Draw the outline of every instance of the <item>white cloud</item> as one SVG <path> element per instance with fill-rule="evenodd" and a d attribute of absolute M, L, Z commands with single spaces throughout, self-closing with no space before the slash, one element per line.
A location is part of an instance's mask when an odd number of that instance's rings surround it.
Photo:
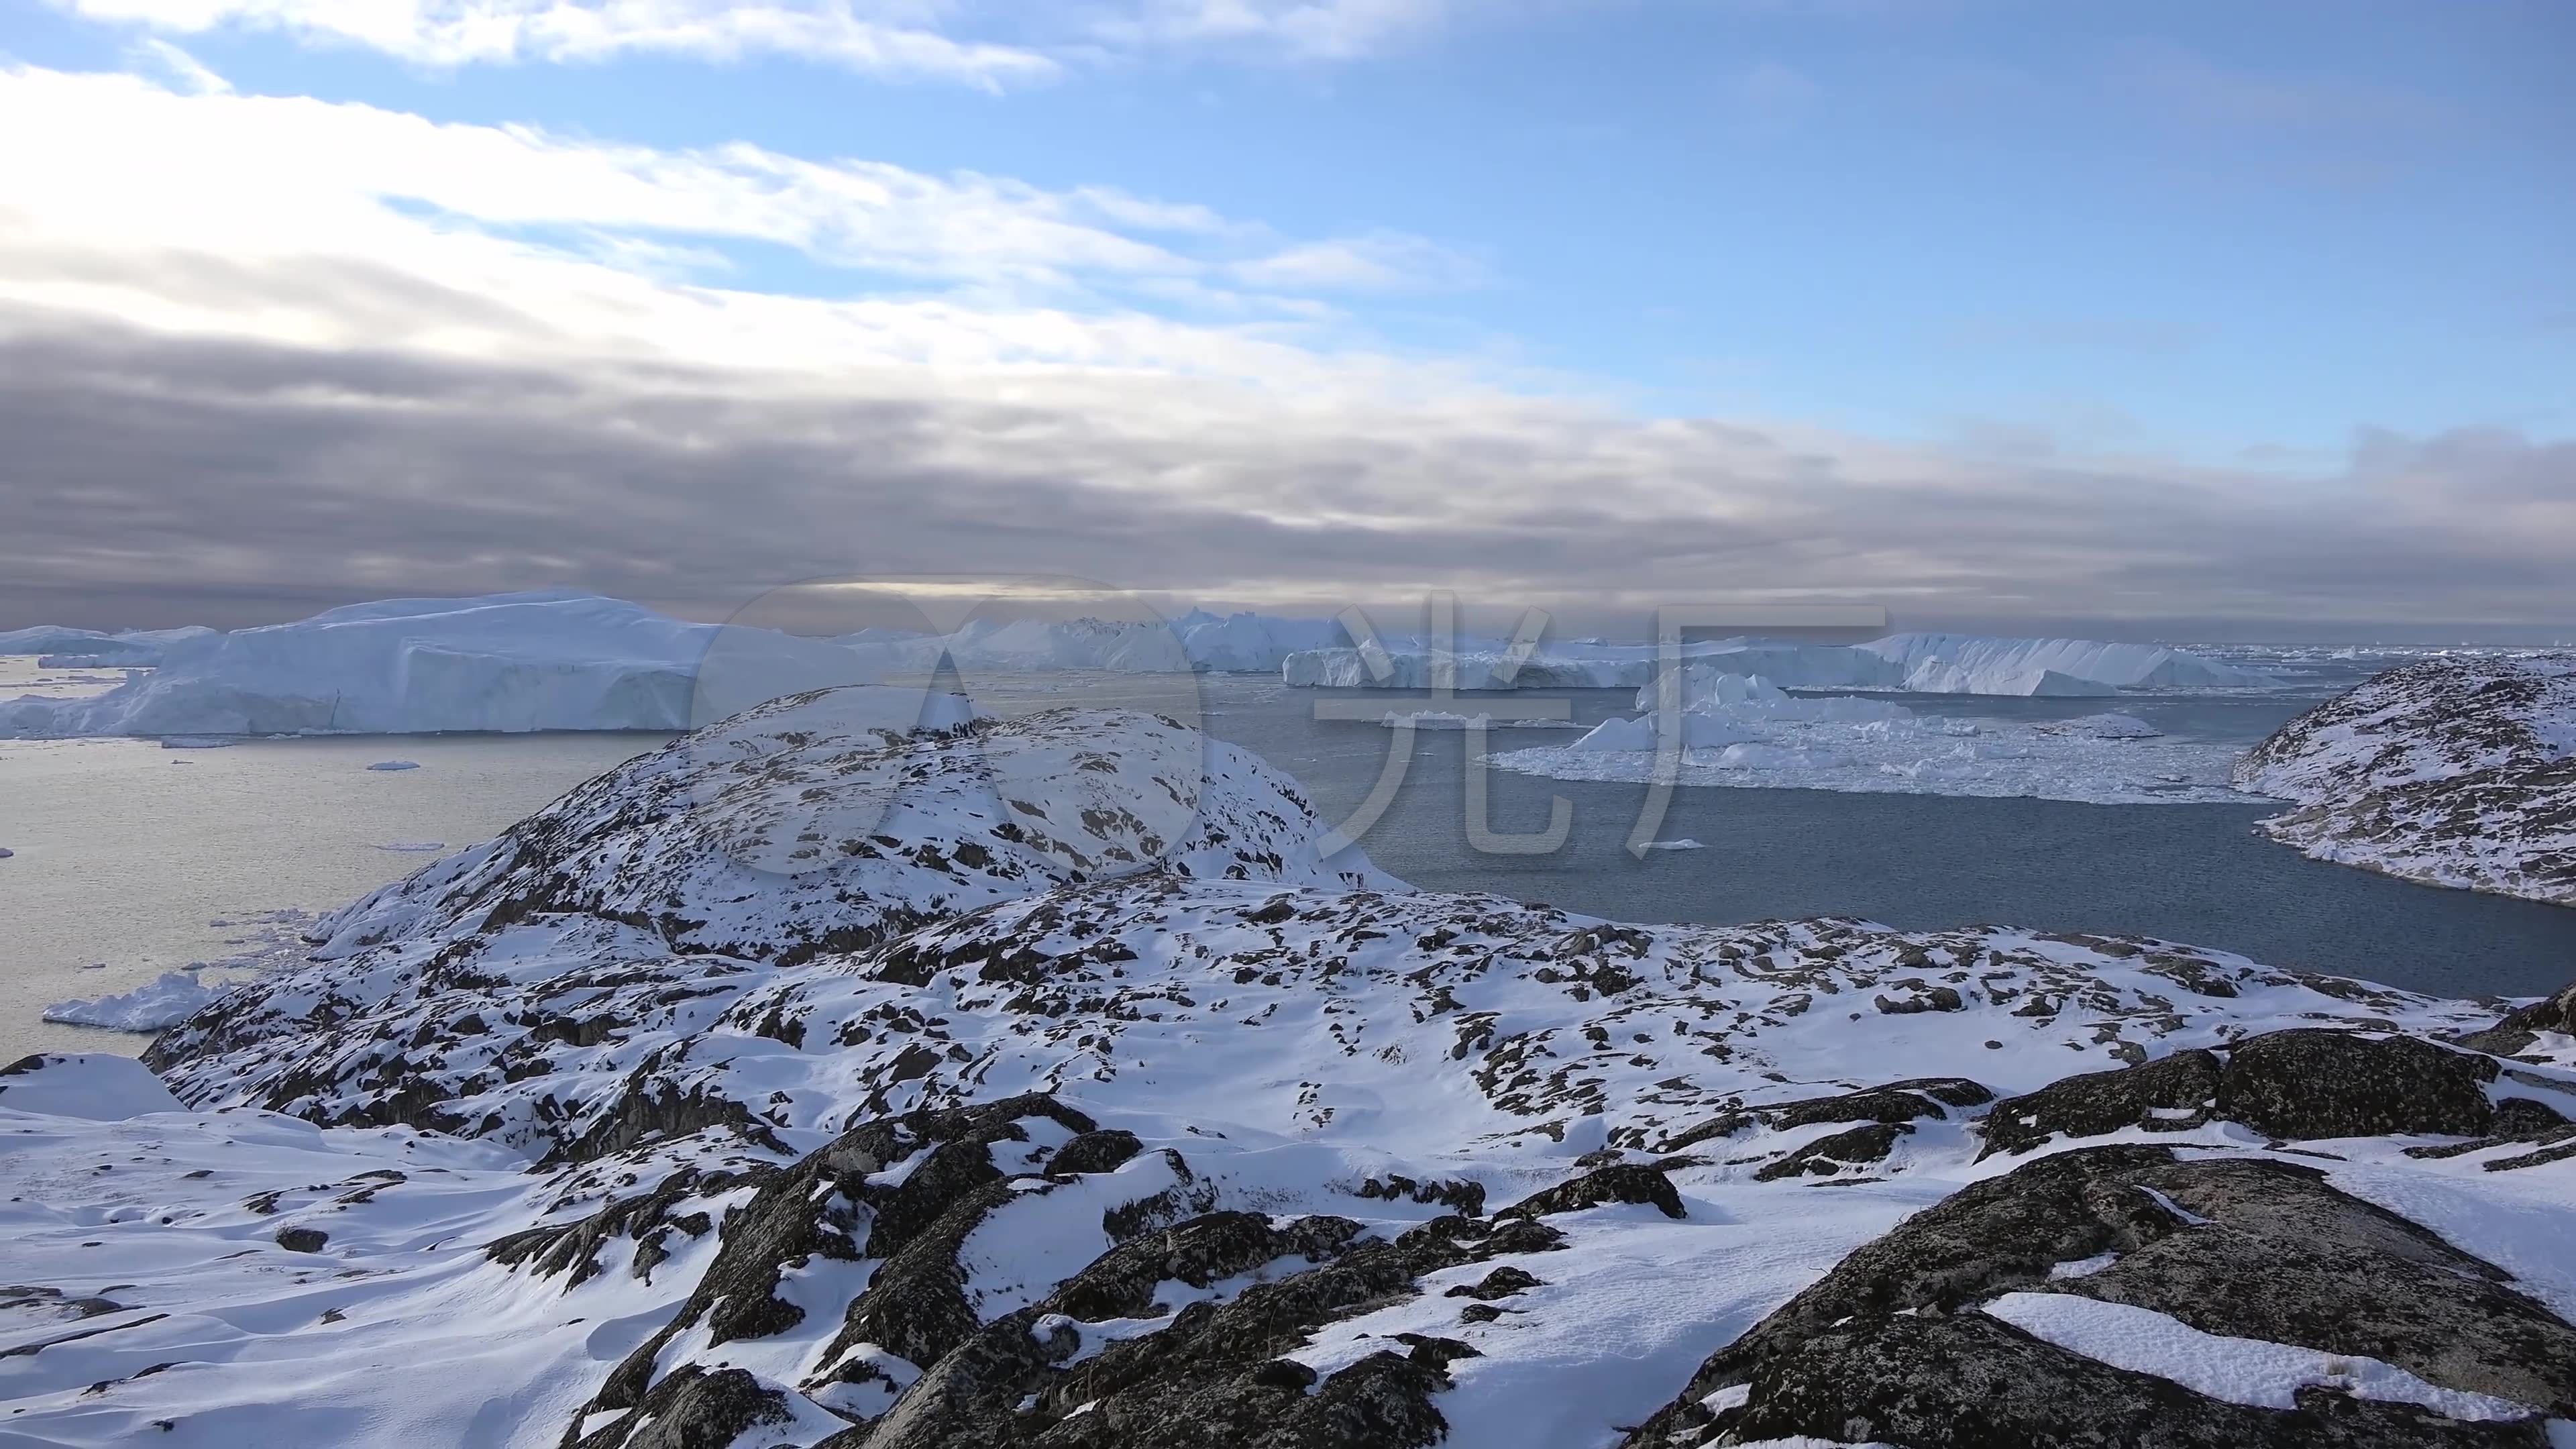
<path fill-rule="evenodd" d="M 1040 351 L 1071 332 L 1056 313 L 1120 311 L 1066 345 L 1093 361 L 1101 334 L 1199 340 L 1227 351 L 1266 346 L 1260 338 L 1172 326 L 1135 311 L 1139 300 L 1242 317 L 1316 318 L 1315 291 L 1454 281 L 1445 253 L 1428 243 L 1395 235 L 1284 245 L 1264 226 L 1100 187 L 1053 191 L 971 172 L 937 176 L 868 160 L 811 161 L 743 144 L 669 151 L 559 136 L 528 128 L 449 124 L 356 103 L 166 91 L 133 77 L 0 69 L 0 132 L 55 136 L 52 144 L 0 151 L 0 206 L 12 209 L 6 294 L 52 306 L 76 295 L 140 317 L 207 310 L 248 315 L 214 289 L 185 298 L 145 285 L 108 304 L 109 274 L 184 252 L 238 262 L 312 256 L 363 258 L 507 306 L 525 305 L 559 336 L 588 308 L 601 335 L 629 336 L 632 315 L 649 310 L 666 326 L 707 329 L 680 349 L 694 357 L 753 315 L 775 328 L 784 312 L 835 322 L 821 330 L 846 340 L 851 318 L 974 314 L 1027 334 Z M 665 282 L 730 273 L 720 248 L 746 242 L 790 248 L 822 264 L 900 278 L 916 298 L 790 308 L 779 299 Z M 262 326 L 329 330 L 328 310 L 282 296 L 253 308 Z M 472 330 L 441 322 L 435 333 L 455 341 Z"/>
<path fill-rule="evenodd" d="M 55 0 L 86 19 L 129 24 L 169 33 L 196 34 L 228 27 L 281 32 L 307 43 L 355 45 L 419 64 L 444 67 L 483 63 L 600 61 L 631 53 L 663 53 L 725 62 L 759 54 L 798 55 L 877 75 L 940 78 L 991 86 L 1048 79 L 1060 70 L 1057 61 L 1026 47 L 949 37 L 930 25 L 939 8 L 916 0 L 819 0 L 815 3 L 737 3 L 730 0 Z"/>
<path fill-rule="evenodd" d="M 294 579 L 326 592 L 495 587 L 545 578 L 652 595 L 656 575 L 768 584 L 854 566 L 1058 572 L 1224 597 L 1377 595 L 1442 582 L 1497 598 L 1872 597 L 1904 612 L 2369 616 L 2396 596 L 2455 618 L 2545 615 L 2576 532 L 2560 505 L 2571 454 L 2506 437 L 2375 444 L 2368 469 L 2298 479 L 2073 458 L 1981 458 L 1766 422 L 1641 418 L 1464 361 L 1389 356 L 1336 328 L 1317 291 L 1364 284 L 1420 250 L 1385 238 L 1300 244 L 1194 205 L 728 147 L 674 152 L 495 126 L 444 125 L 366 105 L 161 90 L 136 78 L 0 68 L 0 134 L 46 134 L 48 145 L 0 150 L 0 435 L 12 441 L 0 502 L 37 498 L 0 528 L 0 578 L 12 589 L 247 591 Z M 747 241 L 909 279 L 905 296 L 756 292 L 722 261 Z M 1144 298 L 1185 297 L 1193 310 L 1158 316 Z"/>
<path fill-rule="evenodd" d="M 1435 30 L 1452 16 L 1451 0 L 1121 0 L 1099 5 L 1008 0 L 446 0 L 53 0 L 54 4 L 86 19 L 182 36 L 231 29 L 280 33 L 307 44 L 361 47 L 432 68 L 529 62 L 580 63 L 650 52 L 724 62 L 765 55 L 797 56 L 878 77 L 945 80 L 993 89 L 1049 81 L 1074 62 L 1105 55 L 1212 49 L 1258 59 L 1349 60 L 1371 55 Z"/>
<path fill-rule="evenodd" d="M 146 37 L 136 42 L 129 50 L 129 59 L 140 68 L 165 75 L 178 89 L 191 94 L 226 94 L 234 90 L 230 82 L 204 65 L 182 48 L 158 37 Z"/>

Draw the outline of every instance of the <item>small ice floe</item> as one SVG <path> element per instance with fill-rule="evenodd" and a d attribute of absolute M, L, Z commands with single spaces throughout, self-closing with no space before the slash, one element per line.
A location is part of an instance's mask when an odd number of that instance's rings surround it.
<path fill-rule="evenodd" d="M 2073 735 L 2104 740 L 2159 738 L 2163 732 L 2145 721 L 2129 714 L 2110 712 L 2039 724 L 2034 727 L 2044 733 Z"/>
<path fill-rule="evenodd" d="M 374 762 L 365 767 L 368 771 L 379 772 L 389 772 L 406 771 L 420 768 L 417 762 L 397 759 Z"/>
<path fill-rule="evenodd" d="M 1389 728 L 1445 729 L 1454 730 L 1527 728 L 1546 729 L 1579 729 L 1584 727 L 1570 720 L 1506 718 L 1497 720 L 1484 711 L 1470 716 L 1448 711 L 1426 710 L 1408 712 L 1388 711 L 1378 722 Z"/>
<path fill-rule="evenodd" d="M 1644 849 L 1670 851 L 1704 849 L 1704 844 L 1692 838 L 1678 838 L 1678 839 L 1654 841 L 1645 844 Z"/>
<path fill-rule="evenodd" d="M 433 853 L 446 849 L 444 842 L 387 842 L 378 844 L 374 847 L 382 851 L 402 853 Z"/>
<path fill-rule="evenodd" d="M 213 736 L 166 736 L 159 742 L 164 750 L 195 750 L 228 748 L 239 742 L 231 737 Z"/>

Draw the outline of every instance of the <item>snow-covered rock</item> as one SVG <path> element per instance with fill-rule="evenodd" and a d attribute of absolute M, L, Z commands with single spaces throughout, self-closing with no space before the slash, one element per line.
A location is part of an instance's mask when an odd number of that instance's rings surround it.
<path fill-rule="evenodd" d="M 2243 788 L 2293 802 L 2295 808 L 2262 824 L 2266 833 L 2315 857 L 2433 883 L 2576 905 L 2576 656 L 2494 657 L 2436 658 L 2395 668 L 2292 721 L 2244 757 L 2236 772 Z"/>
<path fill-rule="evenodd" d="M 2159 941 L 1978 929 L 1908 932 L 1848 919 L 1730 926 L 1625 926 L 1485 894 L 1409 892 L 1352 858 L 1317 859 L 1321 822 L 1268 766 L 1151 717 L 1083 711 L 904 730 L 894 690 L 781 700 L 616 770 L 516 828 L 335 916 L 316 959 L 257 980 L 163 1037 L 147 1058 L 183 1108 L 71 1115 L 0 1080 L 0 1317 L 10 1432 L 37 1442 L 465 1443 L 912 1449 L 1546 1449 L 1763 1442 L 2290 1444 L 2536 1444 L 2576 1407 L 2576 1052 L 2559 1007 L 2444 1001 Z M 2203 1379 L 2211 1337 L 2247 1344 L 2235 1378 Z"/>
<path fill-rule="evenodd" d="M 533 592 L 464 599 L 392 599 L 331 610 L 295 623 L 191 637 L 171 645 L 155 669 L 101 695 L 71 699 L 24 698 L 0 704 L 0 736 L 206 735 L 635 729 L 682 730 L 776 695 L 876 678 L 864 655 L 831 643 L 768 631 L 682 622 L 618 600 Z"/>

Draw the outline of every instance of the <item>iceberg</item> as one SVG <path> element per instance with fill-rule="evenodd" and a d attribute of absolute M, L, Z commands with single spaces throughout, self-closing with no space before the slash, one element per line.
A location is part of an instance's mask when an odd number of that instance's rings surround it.
<path fill-rule="evenodd" d="M 172 1026 L 223 996 L 228 987 L 203 985 L 195 976 L 182 972 L 165 972 L 154 981 L 127 992 L 56 1002 L 42 1011 L 43 1021 L 129 1032 L 153 1032 Z"/>
<path fill-rule="evenodd" d="M 1914 692 L 2012 695 L 2110 693 L 2118 689 L 2196 689 L 2261 687 L 2279 682 L 2271 674 L 2214 661 L 2167 646 L 2060 638 L 2010 638 L 1940 633 L 1893 634 L 1858 647 L 1896 665 Z"/>
<path fill-rule="evenodd" d="M 40 667 L 146 667 L 157 664 L 171 648 L 214 635 L 217 631 L 201 626 L 159 630 L 104 631 L 47 625 L 0 632 L 0 655 L 38 655 Z"/>
<path fill-rule="evenodd" d="M 171 644 L 158 667 L 100 695 L 69 699 L 27 697 L 0 704 L 0 737 L 400 734 L 448 731 L 679 730 L 774 696 L 873 680 L 879 671 L 863 654 L 822 639 L 678 621 L 624 601 L 567 593 L 516 593 L 475 598 L 386 600 L 334 609 L 294 623 L 187 637 Z"/>
<path fill-rule="evenodd" d="M 2251 688 L 2277 684 L 2277 677 L 2161 646 L 2064 639 L 2010 638 L 1948 634 L 1902 634 L 1857 645 L 1829 645 L 1740 637 L 1682 646 L 1683 666 L 1704 675 L 1761 676 L 1776 685 L 1799 689 L 2021 696 L 2111 695 L 2125 689 Z M 1463 642 L 1451 650 L 1412 646 L 1387 648 L 1381 672 L 1373 672 L 1360 650 L 1344 646 L 1291 653 L 1283 660 L 1282 679 L 1288 686 L 1416 690 L 1431 687 L 1442 663 L 1453 666 L 1452 682 L 1457 689 L 1568 688 L 1648 689 L 1659 674 L 1658 648 L 1583 640 L 1543 649 L 1514 667 L 1498 643 Z"/>

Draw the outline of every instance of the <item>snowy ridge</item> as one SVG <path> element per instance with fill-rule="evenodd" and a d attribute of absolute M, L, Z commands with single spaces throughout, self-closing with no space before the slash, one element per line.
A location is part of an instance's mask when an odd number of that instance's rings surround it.
<path fill-rule="evenodd" d="M 2426 882 L 2576 905 L 2576 656 L 2447 656 L 2395 668 L 2290 722 L 2245 757 L 2236 772 L 2244 787 L 2294 802 L 2297 808 L 2263 823 L 2266 833 L 2317 858 L 2366 867 Z"/>
<path fill-rule="evenodd" d="M 333 1445 L 364 1439 L 533 1446 L 890 1449 L 1676 1449 L 1735 1443 L 2151 1442 L 2180 1446 L 2536 1444 L 2575 1409 L 2576 993 L 2511 1015 L 2164 942 L 1825 920 L 1730 927 L 1620 925 L 1486 895 L 1406 891 L 1355 856 L 1318 859 L 1319 820 L 1267 765 L 1150 716 L 1070 710 L 1007 723 L 849 689 L 772 703 L 614 771 L 518 826 L 332 918 L 318 958 L 243 986 L 161 1039 L 147 1060 L 52 1056 L 1 1070 L 0 1377 L 11 1430 L 39 1442 Z M 2246 1343 L 2235 1379 L 2204 1374 L 2208 1338 Z"/>

